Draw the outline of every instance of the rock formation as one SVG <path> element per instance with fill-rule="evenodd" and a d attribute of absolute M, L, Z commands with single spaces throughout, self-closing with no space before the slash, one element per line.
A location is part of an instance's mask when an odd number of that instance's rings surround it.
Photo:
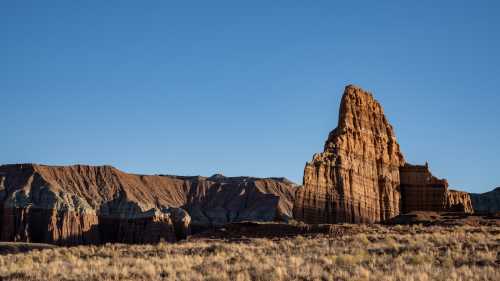
<path fill-rule="evenodd" d="M 474 211 L 470 194 L 466 192 L 448 189 L 446 195 L 444 211 L 448 211 L 468 213 L 472 214 Z"/>
<path fill-rule="evenodd" d="M 448 184 L 446 180 L 437 178 L 432 175 L 428 168 L 428 165 L 413 165 L 407 164 L 400 169 L 401 190 L 402 196 L 402 213 L 408 213 L 414 211 L 438 211 L 442 210 L 444 206 L 444 202 L 446 198 L 445 194 Z"/>
<path fill-rule="evenodd" d="M 396 139 L 392 126 L 388 122 L 380 105 L 371 94 L 349 84 L 345 89 L 340 108 L 338 127 L 330 133 L 323 152 L 314 156 L 312 161 L 307 164 L 304 171 L 304 186 L 297 191 L 294 212 L 295 218 L 309 223 L 366 222 L 375 222 L 384 220 L 399 214 L 400 199 L 399 184 L 399 169 L 405 162 Z"/>
<path fill-rule="evenodd" d="M 480 194 L 470 194 L 472 201 L 473 208 L 475 212 L 491 213 L 495 213 L 500 212 L 500 186 L 491 191 Z"/>
<path fill-rule="evenodd" d="M 144 176 L 124 173 L 110 166 L 101 166 L 97 167 L 80 165 L 61 167 L 27 164 L 0 166 L 0 239 L 4 241 L 19 241 L 38 242 L 69 245 L 111 242 L 132 243 L 153 243 L 162 240 L 173 242 L 190 234 L 192 221 L 196 227 L 207 227 L 235 221 L 249 220 L 266 221 L 291 217 L 294 184 L 283 179 L 271 179 L 210 177 Z"/>
<path fill-rule="evenodd" d="M 184 178 L 191 186 L 186 203 L 183 207 L 188 211 L 191 216 L 193 229 L 202 228 L 209 226 L 220 226 L 230 222 L 253 221 L 273 221 L 275 220 L 286 221 L 292 218 L 292 210 L 294 197 L 294 184 L 286 179 L 280 178 L 273 178 L 263 179 L 247 177 L 226 177 L 219 175 L 206 178 Z"/>
<path fill-rule="evenodd" d="M 453 211 L 472 212 L 471 200 L 467 193 L 449 190 L 447 181 L 435 178 L 429 171 L 427 166 L 415 166 L 406 164 L 398 144 L 392 127 L 387 120 L 381 106 L 371 94 L 355 86 L 350 85 L 345 88 L 341 103 L 338 125 L 330 134 L 325 144 L 323 153 L 316 154 L 311 162 L 307 163 L 304 172 L 303 187 L 297 190 L 293 212 L 296 219 L 309 223 L 366 222 L 381 222 L 405 212 L 416 211 Z"/>
<path fill-rule="evenodd" d="M 435 212 L 452 211 L 464 212 L 469 213 L 473 213 L 472 205 L 470 197 L 468 193 L 449 189 L 447 180 L 443 179 L 439 179 L 432 175 L 429 169 L 428 164 L 424 165 L 415 165 L 405 164 L 400 170 L 401 189 L 402 197 L 402 213 L 407 213 L 415 211 L 431 211 Z"/>

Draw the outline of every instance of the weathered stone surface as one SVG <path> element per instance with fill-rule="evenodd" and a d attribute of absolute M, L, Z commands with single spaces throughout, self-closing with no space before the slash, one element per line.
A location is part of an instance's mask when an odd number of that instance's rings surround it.
<path fill-rule="evenodd" d="M 338 127 L 330 133 L 323 152 L 314 156 L 312 161 L 307 164 L 304 171 L 304 186 L 297 191 L 294 207 L 294 218 L 310 223 L 365 222 L 375 222 L 384 220 L 399 214 L 400 199 L 399 184 L 399 169 L 405 161 L 399 147 L 392 127 L 387 120 L 380 104 L 375 100 L 371 94 L 357 87 L 350 85 L 345 88 L 340 109 Z"/>
<path fill-rule="evenodd" d="M 500 186 L 491 191 L 480 194 L 470 194 L 474 211 L 476 212 L 480 212 L 495 213 L 500 212 Z"/>
<path fill-rule="evenodd" d="M 171 208 L 167 211 L 171 214 L 170 215 L 174 228 L 176 237 L 179 241 L 179 239 L 183 239 L 187 237 L 191 234 L 191 217 L 188 213 L 188 212 L 181 208 Z"/>
<path fill-rule="evenodd" d="M 402 195 L 402 213 L 407 213 L 415 211 L 433 211 L 438 212 L 443 210 L 446 197 L 446 192 L 448 184 L 446 180 L 437 178 L 432 175 L 427 165 L 414 165 L 406 164 L 405 166 L 400 168 L 401 191 Z"/>
<path fill-rule="evenodd" d="M 432 211 L 436 212 L 451 211 L 473 213 L 473 211 L 470 197 L 468 193 L 449 189 L 447 180 L 443 179 L 439 179 L 432 175 L 429 169 L 428 164 L 424 165 L 413 165 L 407 164 L 400 168 L 400 175 L 402 199 L 402 213 L 407 213 L 417 211 Z"/>
<path fill-rule="evenodd" d="M 49 243 L 68 245 L 111 242 L 132 243 L 152 243 L 163 240 L 172 242 L 186 237 L 191 231 L 191 217 L 185 209 L 193 213 L 193 222 L 200 227 L 208 227 L 234 221 L 249 220 L 266 221 L 291 217 L 291 209 L 294 185 L 286 180 L 272 179 L 210 177 L 149 176 L 128 174 L 109 166 L 86 166 L 80 165 L 61 167 L 27 164 L 0 166 L 0 239 L 7 241 L 23 241 Z"/>
<path fill-rule="evenodd" d="M 474 213 L 474 209 L 473 208 L 471 199 L 470 194 L 466 192 L 448 189 L 446 195 L 445 207 L 445 211 L 451 211 L 467 213 Z"/>
<path fill-rule="evenodd" d="M 155 243 L 160 241 L 173 242 L 177 241 L 174 225 L 170 213 L 155 208 L 139 214 L 129 215 L 100 216 L 99 227 L 102 240 L 107 242 L 130 243 Z"/>
<path fill-rule="evenodd" d="M 293 213 L 296 219 L 309 223 L 366 222 L 375 222 L 384 221 L 403 213 L 415 211 L 444 211 L 473 212 L 470 197 L 464 192 L 449 190 L 447 181 L 436 178 L 430 172 L 427 165 L 417 166 L 406 164 L 398 144 L 392 127 L 384 115 L 383 109 L 371 94 L 357 87 L 350 85 L 345 89 L 341 104 L 338 125 L 329 135 L 323 153 L 316 154 L 311 162 L 307 163 L 304 172 L 304 187 L 297 190 Z"/>
<path fill-rule="evenodd" d="M 230 222 L 251 221 L 276 221 L 274 220 L 286 221 L 292 217 L 292 209 L 294 196 L 295 186 L 292 182 L 282 178 L 270 178 L 264 179 L 248 177 L 225 177 L 220 175 L 216 175 L 208 178 L 203 178 L 199 177 L 186 179 L 191 183 L 191 189 L 184 208 L 190 213 L 193 227 L 220 226 Z"/>
<path fill-rule="evenodd" d="M 161 240 L 176 241 L 170 214 L 157 211 L 156 201 L 148 202 L 145 198 L 156 196 L 155 191 L 158 195 L 161 191 L 145 185 L 148 180 L 158 184 L 164 179 L 160 177 L 139 182 L 141 176 L 128 175 L 108 166 L 98 167 L 83 166 L 53 167 L 38 165 L 25 164 L 0 166 L 0 174 L 3 184 L 1 188 L 3 203 L 1 239 L 7 241 L 20 241 L 39 242 L 69 245 L 107 242 L 148 243 Z M 164 198 L 163 202 L 175 205 L 177 198 L 173 196 L 169 198 Z M 141 188 L 146 191 L 138 197 Z"/>
<path fill-rule="evenodd" d="M 0 175 L 1 181 L 0 192 L 3 205 L 1 218 L 2 226 L 0 230 L 0 238 L 5 241 L 19 241 L 40 242 L 64 244 L 72 244 L 76 242 L 80 244 L 94 243 L 99 240 L 99 234 L 97 228 L 98 219 L 95 210 L 79 197 L 61 190 L 56 191 L 50 188 L 48 184 L 32 165 L 11 165 L 0 167 Z"/>

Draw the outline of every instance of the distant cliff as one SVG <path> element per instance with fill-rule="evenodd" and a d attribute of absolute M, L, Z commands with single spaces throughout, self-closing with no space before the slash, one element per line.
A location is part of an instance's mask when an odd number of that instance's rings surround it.
<path fill-rule="evenodd" d="M 29 164 L 0 166 L 0 239 L 4 241 L 17 241 L 40 242 L 68 245 L 111 242 L 134 243 L 153 243 L 162 240 L 173 242 L 186 237 L 193 226 L 206 227 L 221 225 L 229 222 L 245 220 L 267 221 L 276 220 L 285 220 L 290 219 L 295 185 L 285 179 L 262 179 L 245 177 L 231 178 L 221 176 L 209 177 L 151 176 L 128 174 L 110 166 L 88 166 L 80 165 L 60 167 Z"/>
<path fill-rule="evenodd" d="M 473 208 L 477 212 L 486 212 L 493 213 L 500 212 L 500 186 L 491 191 L 480 194 L 470 194 L 472 201 Z"/>

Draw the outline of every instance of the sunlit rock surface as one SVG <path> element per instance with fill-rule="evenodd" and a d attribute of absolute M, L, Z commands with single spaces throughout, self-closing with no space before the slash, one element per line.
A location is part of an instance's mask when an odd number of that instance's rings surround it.
<path fill-rule="evenodd" d="M 324 148 L 324 152 L 314 155 L 312 161 L 307 163 L 304 172 L 303 188 L 298 190 L 294 207 L 294 215 L 297 219 L 310 223 L 327 223 L 348 222 L 352 223 L 381 221 L 400 214 L 399 169 L 405 162 L 404 158 L 401 152 L 392 127 L 389 123 L 380 104 L 375 100 L 371 94 L 355 86 L 349 85 L 345 89 L 341 104 L 338 125 L 329 135 Z"/>

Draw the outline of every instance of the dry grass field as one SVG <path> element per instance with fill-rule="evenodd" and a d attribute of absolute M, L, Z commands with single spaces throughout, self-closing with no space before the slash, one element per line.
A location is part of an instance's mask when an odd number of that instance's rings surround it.
<path fill-rule="evenodd" d="M 0 279 L 5 280 L 210 280 L 421 280 L 500 280 L 500 228 L 496 226 L 459 226 L 453 227 L 431 226 L 353 226 L 344 226 L 354 230 L 349 234 L 341 235 L 272 239 L 243 239 L 231 241 L 199 239 L 186 241 L 178 244 L 85 246 L 36 250 L 26 253 L 0 255 Z"/>

